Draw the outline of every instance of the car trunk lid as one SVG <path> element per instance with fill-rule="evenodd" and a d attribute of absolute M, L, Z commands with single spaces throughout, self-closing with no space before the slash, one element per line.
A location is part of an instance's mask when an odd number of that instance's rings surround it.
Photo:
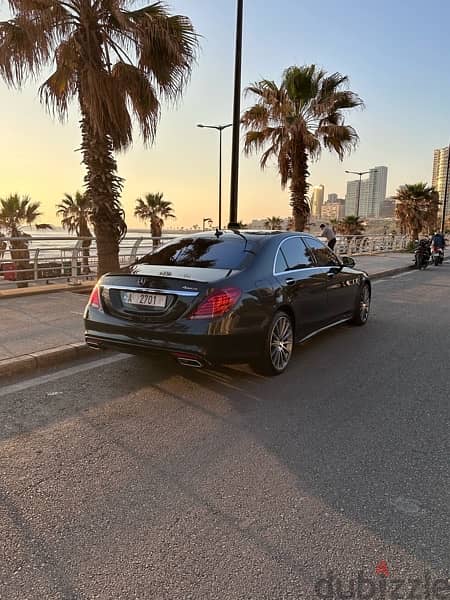
<path fill-rule="evenodd" d="M 134 265 L 126 272 L 116 275 L 109 275 L 100 284 L 101 296 L 105 310 L 111 314 L 133 321 L 162 323 L 175 320 L 185 315 L 198 300 L 203 297 L 212 286 L 219 281 L 227 278 L 235 272 L 229 269 L 217 269 L 178 267 L 164 267 L 152 265 Z"/>

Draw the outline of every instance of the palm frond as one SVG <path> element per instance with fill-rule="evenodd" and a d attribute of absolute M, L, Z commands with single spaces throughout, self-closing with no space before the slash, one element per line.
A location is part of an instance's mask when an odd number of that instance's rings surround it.
<path fill-rule="evenodd" d="M 127 97 L 138 123 L 143 136 L 144 141 L 153 141 L 156 134 L 156 129 L 159 118 L 160 106 L 157 96 L 149 80 L 141 70 L 132 65 L 119 61 L 114 65 L 111 75 L 122 95 Z"/>

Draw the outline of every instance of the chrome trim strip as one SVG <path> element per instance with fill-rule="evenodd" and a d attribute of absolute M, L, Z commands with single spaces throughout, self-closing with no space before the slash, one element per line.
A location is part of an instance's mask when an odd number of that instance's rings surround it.
<path fill-rule="evenodd" d="M 133 287 L 113 285 L 106 285 L 100 284 L 100 287 L 108 290 L 112 289 L 120 291 L 143 292 L 154 294 L 173 295 L 188 297 L 195 297 L 199 295 L 200 291 L 174 290 L 166 290 L 147 288 Z"/>
<path fill-rule="evenodd" d="M 299 235 L 293 235 L 283 239 L 280 243 L 275 254 L 273 265 L 273 276 L 277 276 L 286 275 L 290 273 L 305 272 L 303 271 L 322 269 L 328 269 L 339 266 L 342 268 L 343 266 L 340 260 L 340 265 L 332 265 L 326 266 L 315 264 L 315 266 L 308 267 L 304 267 L 300 269 L 295 269 L 288 271 L 279 272 L 275 272 L 275 268 L 277 257 L 283 243 L 290 239 L 301 239 L 299 240 L 316 239 L 314 236 L 306 234 L 301 234 Z"/>
<path fill-rule="evenodd" d="M 343 319 L 321 328 L 315 331 L 303 338 L 296 342 L 297 343 L 299 344 L 325 331 L 338 325 L 344 324 L 345 323 L 351 320 L 352 317 L 348 317 L 344 319 Z"/>
<path fill-rule="evenodd" d="M 317 265 L 313 267 L 306 267 L 299 269 L 293 269 L 288 271 L 278 272 L 274 272 L 273 275 L 276 276 L 280 276 L 284 275 L 288 276 L 293 273 L 302 272 L 312 270 L 317 270 L 326 268 L 330 268 L 328 267 L 322 267 Z"/>

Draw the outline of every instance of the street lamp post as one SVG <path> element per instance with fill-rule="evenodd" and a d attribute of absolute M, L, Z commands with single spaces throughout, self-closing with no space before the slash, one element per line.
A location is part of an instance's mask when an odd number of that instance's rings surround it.
<path fill-rule="evenodd" d="M 450 146 L 449 144 L 448 153 L 447 170 L 446 175 L 445 190 L 444 194 L 443 207 L 441 227 L 441 231 L 443 235 L 445 232 L 445 223 L 447 204 L 448 183 L 450 172 Z"/>
<path fill-rule="evenodd" d="M 221 125 L 217 126 L 209 125 L 198 124 L 197 127 L 201 128 L 205 128 L 214 129 L 219 131 L 219 189 L 218 212 L 218 228 L 221 229 L 222 221 L 222 134 L 223 130 L 232 126 L 232 124 Z"/>
<path fill-rule="evenodd" d="M 213 222 L 211 218 L 203 218 L 203 221 L 202 230 L 205 231 L 205 223 L 213 224 L 211 223 Z"/>
<path fill-rule="evenodd" d="M 237 228 L 238 196 L 239 158 L 240 126 L 241 80 L 242 50 L 243 9 L 243 0 L 237 0 L 236 42 L 235 59 L 234 88 L 233 127 L 232 145 L 231 168 L 230 201 L 229 228 Z"/>
<path fill-rule="evenodd" d="M 361 180 L 363 175 L 368 174 L 372 171 L 359 172 L 355 172 L 346 170 L 345 173 L 350 174 L 354 174 L 359 176 L 358 195 L 357 200 L 356 215 L 358 218 L 359 214 L 360 201 L 361 189 Z M 375 170 L 373 170 L 373 172 L 378 172 Z"/>

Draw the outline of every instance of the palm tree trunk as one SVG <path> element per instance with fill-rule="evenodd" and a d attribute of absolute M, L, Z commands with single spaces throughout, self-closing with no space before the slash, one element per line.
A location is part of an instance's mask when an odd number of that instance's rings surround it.
<path fill-rule="evenodd" d="M 90 271 L 89 266 L 90 248 L 92 241 L 92 235 L 86 222 L 82 217 L 80 225 L 80 237 L 90 239 L 83 239 L 82 244 L 82 256 L 83 274 L 88 274 Z"/>
<path fill-rule="evenodd" d="M 299 151 L 296 155 L 292 157 L 292 171 L 290 189 L 290 202 L 293 211 L 294 227 L 294 231 L 303 231 L 307 223 L 308 217 L 310 210 L 307 198 L 307 194 L 309 187 L 307 180 L 309 174 L 307 153 L 304 151 Z"/>
<path fill-rule="evenodd" d="M 30 254 L 27 241 L 22 239 L 15 239 L 10 241 L 10 252 L 11 258 L 16 267 L 16 286 L 19 288 L 23 288 L 28 287 L 28 283 L 26 280 L 32 279 L 33 273 L 30 261 Z M 11 229 L 10 234 L 12 238 L 18 238 L 23 236 L 23 233 L 19 231 L 17 227 L 13 226 Z"/>
<path fill-rule="evenodd" d="M 18 288 L 28 287 L 28 283 L 26 280 L 32 279 L 33 273 L 30 261 L 30 253 L 26 241 L 15 240 L 10 242 L 11 246 L 10 251 L 11 257 L 16 266 L 16 284 Z"/>
<path fill-rule="evenodd" d="M 151 228 L 151 233 L 153 240 L 153 248 L 154 250 L 158 247 L 160 243 L 160 239 L 159 239 L 161 234 L 159 226 L 159 225 L 156 218 L 151 218 L 150 226 Z"/>
<path fill-rule="evenodd" d="M 98 262 L 97 271 L 98 278 L 106 272 L 116 271 L 120 268 L 119 261 L 119 245 L 126 232 L 126 227 L 123 210 L 120 204 L 120 195 L 124 181 L 117 174 L 117 165 L 114 157 L 112 141 L 108 136 L 100 136 L 91 125 L 87 114 L 80 101 L 82 115 L 81 124 L 83 161 L 87 170 L 85 178 L 86 191 L 92 207 L 92 219 L 97 245 Z"/>

